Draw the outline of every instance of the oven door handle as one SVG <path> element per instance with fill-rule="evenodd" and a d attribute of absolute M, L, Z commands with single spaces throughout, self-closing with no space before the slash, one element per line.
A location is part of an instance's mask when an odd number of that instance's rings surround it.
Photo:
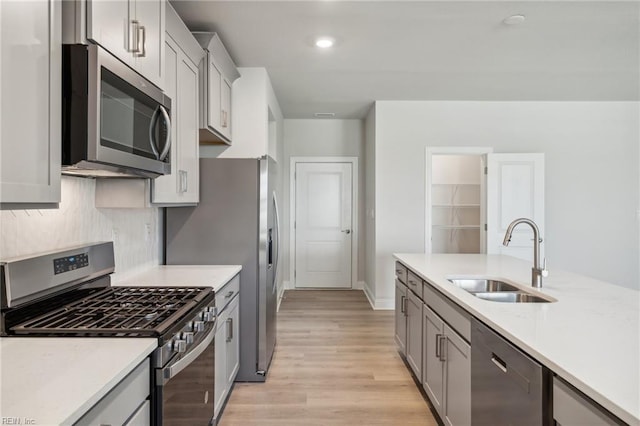
<path fill-rule="evenodd" d="M 195 346 L 188 352 L 183 355 L 180 359 L 158 371 L 157 381 L 157 385 L 163 386 L 165 384 L 179 373 L 203 353 L 208 347 L 214 339 L 216 331 L 217 320 L 212 322 L 208 334 Z"/>

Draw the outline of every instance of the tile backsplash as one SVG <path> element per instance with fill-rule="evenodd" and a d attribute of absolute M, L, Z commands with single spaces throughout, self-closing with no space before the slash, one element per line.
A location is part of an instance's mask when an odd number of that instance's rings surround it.
<path fill-rule="evenodd" d="M 160 263 L 161 255 L 161 210 L 155 207 L 132 209 L 111 209 L 95 208 L 95 180 L 91 179 L 62 176 L 62 200 L 58 209 L 46 210 L 22 210 L 0 211 L 0 259 L 4 259 L 67 247 L 79 244 L 103 241 L 114 241 L 116 277 L 142 270 Z"/>

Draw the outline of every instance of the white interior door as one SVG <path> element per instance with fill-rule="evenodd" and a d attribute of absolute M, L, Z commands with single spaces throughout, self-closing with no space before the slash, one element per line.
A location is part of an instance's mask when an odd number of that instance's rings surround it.
<path fill-rule="evenodd" d="M 295 268 L 294 279 L 296 288 L 352 288 L 352 214 L 353 210 L 352 183 L 352 163 L 295 163 Z"/>
<path fill-rule="evenodd" d="M 523 224 L 515 228 L 508 248 L 502 244 L 507 227 L 514 220 L 522 217 L 532 219 L 540 229 L 540 236 L 544 239 L 544 154 L 540 153 L 533 154 L 487 154 L 487 254 L 505 254 L 527 260 L 533 260 L 533 233 L 530 227 Z M 544 257 L 544 244 L 541 244 L 541 256 Z"/>

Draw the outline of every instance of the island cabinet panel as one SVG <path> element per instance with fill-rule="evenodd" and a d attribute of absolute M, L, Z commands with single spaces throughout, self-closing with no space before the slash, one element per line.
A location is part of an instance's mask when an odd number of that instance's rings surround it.
<path fill-rule="evenodd" d="M 406 311 L 407 289 L 405 285 L 397 279 L 395 282 L 396 289 L 395 290 L 395 330 L 394 339 L 398 347 L 399 352 L 404 356 L 406 353 L 407 329 L 407 316 Z"/>
<path fill-rule="evenodd" d="M 427 306 L 423 305 L 423 363 L 424 367 L 423 378 L 423 387 L 435 409 L 442 419 L 444 401 L 445 370 L 441 355 L 441 344 L 444 333 L 444 323 L 440 317 Z"/>
<path fill-rule="evenodd" d="M 553 377 L 553 418 L 556 424 L 561 426 L 582 425 L 599 426 L 616 425 L 620 425 L 624 424 L 586 397 L 562 380 L 557 377 Z"/>
<path fill-rule="evenodd" d="M 408 291 L 407 295 L 406 310 L 407 321 L 406 326 L 407 339 L 406 340 L 406 359 L 416 377 L 420 380 L 422 376 L 422 302 L 419 297 L 415 295 L 412 291 Z"/>
<path fill-rule="evenodd" d="M 445 339 L 442 347 L 445 370 L 445 384 L 444 399 L 445 403 L 442 417 L 446 425 L 471 425 L 471 346 L 457 333 L 451 328 L 445 324 L 444 329 L 444 335 Z"/>

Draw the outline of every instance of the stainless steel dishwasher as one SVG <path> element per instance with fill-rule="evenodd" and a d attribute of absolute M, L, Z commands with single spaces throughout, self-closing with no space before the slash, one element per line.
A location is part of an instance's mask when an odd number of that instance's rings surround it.
<path fill-rule="evenodd" d="M 532 359 L 479 321 L 473 319 L 471 335 L 471 417 L 473 426 L 542 425 L 550 425 L 552 416 L 549 397 L 550 371 Z"/>

